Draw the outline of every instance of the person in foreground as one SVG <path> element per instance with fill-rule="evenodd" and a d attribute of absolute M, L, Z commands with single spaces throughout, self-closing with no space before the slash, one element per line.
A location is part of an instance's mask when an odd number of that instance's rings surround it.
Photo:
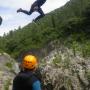
<path fill-rule="evenodd" d="M 41 83 L 39 79 L 34 75 L 34 73 L 38 67 L 38 62 L 36 57 L 32 55 L 26 55 L 23 59 L 22 64 L 21 62 L 21 67 L 24 69 L 20 71 L 16 76 L 13 81 L 13 85 L 12 90 L 41 90 Z"/>
<path fill-rule="evenodd" d="M 38 20 L 44 16 L 45 16 L 45 15 L 42 9 L 41 10 L 41 6 L 47 1 L 45 0 L 36 0 L 31 6 L 31 7 L 30 11 L 23 10 L 22 8 L 18 9 L 17 12 L 18 14 L 18 12 L 22 12 L 28 15 L 30 15 L 34 12 L 36 11 L 41 14 L 34 20 L 32 21 L 37 21 Z"/>

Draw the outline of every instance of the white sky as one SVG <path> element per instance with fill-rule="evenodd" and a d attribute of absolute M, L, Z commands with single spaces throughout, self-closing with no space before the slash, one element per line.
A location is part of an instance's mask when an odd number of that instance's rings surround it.
<path fill-rule="evenodd" d="M 17 29 L 20 25 L 22 27 L 24 26 L 31 22 L 34 18 L 38 16 L 39 14 L 36 12 L 29 16 L 22 13 L 17 13 L 17 11 L 16 13 L 17 9 L 22 8 L 28 10 L 30 10 L 31 4 L 36 0 L 0 0 L 0 15 L 3 19 L 2 25 L 0 27 L 0 36 L 1 36 L 5 33 L 3 32 L 7 33 L 11 30 Z M 45 13 L 47 13 L 53 10 L 62 6 L 63 5 L 68 1 L 70 0 L 47 0 L 46 2 L 42 7 L 42 8 Z"/>

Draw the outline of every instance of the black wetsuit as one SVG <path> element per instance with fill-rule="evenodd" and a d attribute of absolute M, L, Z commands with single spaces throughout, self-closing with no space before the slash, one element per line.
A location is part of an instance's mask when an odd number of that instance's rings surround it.
<path fill-rule="evenodd" d="M 35 1 L 37 2 L 39 6 L 41 6 L 47 1 L 45 0 L 39 0 Z"/>
<path fill-rule="evenodd" d="M 32 84 L 38 81 L 38 79 L 33 73 L 29 71 L 24 71 L 26 72 L 21 72 L 14 78 L 13 83 L 13 89 L 11 90 L 33 90 L 32 86 L 34 85 Z M 41 89 L 40 88 L 40 90 L 41 90 Z"/>
<path fill-rule="evenodd" d="M 34 2 L 31 6 L 31 7 L 30 11 L 23 10 L 19 11 L 22 12 L 28 15 L 30 15 L 35 11 L 36 11 L 41 14 L 33 21 L 36 21 L 43 17 L 45 15 L 41 8 L 41 6 L 47 1 L 45 0 L 38 0 Z"/>

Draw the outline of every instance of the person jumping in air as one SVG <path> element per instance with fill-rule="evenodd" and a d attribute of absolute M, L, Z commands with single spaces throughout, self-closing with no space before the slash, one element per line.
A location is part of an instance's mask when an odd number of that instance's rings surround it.
<path fill-rule="evenodd" d="M 18 14 L 18 12 L 22 12 L 28 15 L 30 15 L 35 11 L 36 11 L 41 14 L 33 21 L 36 21 L 43 17 L 44 16 L 45 16 L 44 12 L 42 11 L 41 6 L 47 1 L 45 0 L 36 0 L 31 6 L 31 7 L 30 11 L 23 10 L 22 8 L 18 9 L 17 12 Z"/>

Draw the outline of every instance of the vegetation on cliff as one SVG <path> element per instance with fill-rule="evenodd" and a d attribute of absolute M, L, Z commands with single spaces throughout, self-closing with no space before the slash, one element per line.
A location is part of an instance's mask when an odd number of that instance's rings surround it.
<path fill-rule="evenodd" d="M 67 4 L 62 7 L 55 10 L 48 14 L 43 18 L 36 22 L 37 23 L 33 22 L 29 24 L 23 28 L 19 27 L 16 31 L 11 31 L 7 34 L 6 34 L 2 37 L 0 37 L 0 80 L 5 81 L 6 81 L 6 83 L 2 83 L 2 87 L 3 86 L 1 90 L 11 90 L 12 84 L 11 82 L 16 72 L 18 72 L 15 67 L 13 67 L 15 64 L 18 65 L 15 61 L 7 57 L 2 53 L 6 52 L 12 56 L 12 57 L 16 58 L 18 57 L 20 52 L 25 52 L 29 51 L 34 53 L 39 56 L 42 57 L 40 65 L 43 69 L 42 71 L 44 87 L 48 89 L 46 90 L 90 90 L 90 0 L 70 0 Z"/>
<path fill-rule="evenodd" d="M 0 37 L 0 51 L 4 51 L 8 53 L 14 57 L 17 57 L 21 51 L 33 50 L 39 50 L 47 46 L 47 44 L 56 40 L 61 42 L 61 44 L 65 45 L 74 49 L 79 49 L 83 52 L 83 56 L 89 56 L 90 54 L 90 24 L 89 26 L 90 20 L 90 0 L 70 0 L 66 5 L 53 11 L 37 22 L 35 24 L 34 22 L 29 24 L 23 28 L 20 28 L 20 26 L 17 30 L 13 31 L 10 31 L 9 34 L 5 35 L 2 37 Z"/>

